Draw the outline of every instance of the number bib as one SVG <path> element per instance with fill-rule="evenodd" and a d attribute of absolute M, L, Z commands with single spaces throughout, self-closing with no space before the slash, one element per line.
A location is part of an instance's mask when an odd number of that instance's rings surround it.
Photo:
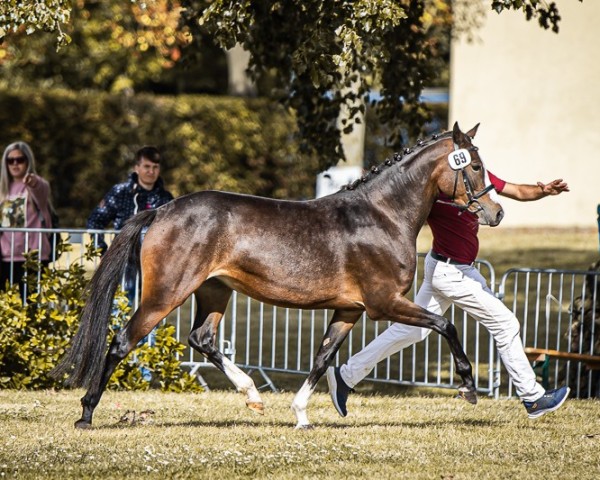
<path fill-rule="evenodd" d="M 466 149 L 459 149 L 452 152 L 448 155 L 448 160 L 450 167 L 454 170 L 460 170 L 468 166 L 471 162 L 471 157 L 469 151 Z"/>

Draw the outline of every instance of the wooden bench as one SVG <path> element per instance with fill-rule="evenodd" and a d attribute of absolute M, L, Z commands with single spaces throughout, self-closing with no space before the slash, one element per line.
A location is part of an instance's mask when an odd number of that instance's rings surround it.
<path fill-rule="evenodd" d="M 590 370 L 600 370 L 600 356 L 596 355 L 585 354 L 566 352 L 555 350 L 529 347 L 525 347 L 524 350 L 529 360 L 534 362 L 534 368 L 536 368 L 535 363 L 541 363 L 542 377 L 542 384 L 545 389 L 549 389 L 549 363 L 551 358 L 554 358 L 569 361 L 574 361 L 582 363 Z"/>

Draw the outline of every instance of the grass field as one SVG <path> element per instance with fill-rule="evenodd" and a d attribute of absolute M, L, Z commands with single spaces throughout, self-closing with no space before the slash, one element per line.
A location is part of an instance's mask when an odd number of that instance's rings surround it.
<path fill-rule="evenodd" d="M 97 410 L 92 431 L 75 430 L 72 423 L 80 417 L 79 399 L 83 391 L 43 392 L 0 391 L 0 478 L 226 478 L 277 478 L 288 479 L 313 478 L 500 479 L 600 479 L 600 400 L 569 400 L 559 411 L 538 420 L 529 420 L 517 399 L 495 401 L 485 397 L 474 407 L 452 398 L 453 392 L 417 389 L 365 382 L 349 400 L 349 417 L 340 418 L 328 400 L 323 379 L 309 406 L 309 417 L 316 428 L 310 431 L 294 431 L 295 418 L 289 407 L 294 393 L 304 379 L 298 375 L 275 382 L 289 391 L 278 394 L 263 392 L 267 412 L 263 418 L 245 409 L 243 396 L 234 392 L 218 371 L 206 370 L 206 376 L 214 390 L 200 394 L 163 394 L 156 392 L 106 392 Z M 526 230 L 482 228 L 480 258 L 490 261 L 500 276 L 506 269 L 517 267 L 584 269 L 599 258 L 597 230 Z M 143 421 L 119 421 L 129 411 L 136 411 L 136 420 L 144 410 L 154 411 Z M 431 239 L 427 230 L 419 238 L 419 252 L 428 250 Z"/>
<path fill-rule="evenodd" d="M 26 392 L 0 391 L 0 478 L 74 478 L 276 478 L 287 479 L 314 478 L 468 479 L 531 479 L 550 478 L 590 480 L 600 478 L 600 401 L 568 401 L 559 411 L 537 420 L 527 420 L 523 407 L 515 400 L 494 401 L 484 398 L 474 407 L 462 401 L 446 397 L 412 397 L 356 395 L 350 397 L 348 418 L 339 418 L 326 394 L 316 393 L 312 399 L 308 413 L 316 428 L 308 431 L 294 431 L 294 417 L 289 408 L 293 394 L 265 393 L 266 414 L 263 418 L 245 409 L 242 395 L 231 392 L 211 392 L 198 394 L 124 393 L 107 392 L 98 408 L 93 429 L 83 431 L 72 428 L 80 413 L 78 400 L 82 392 Z M 154 412 L 141 422 L 119 421 L 128 410 Z"/>

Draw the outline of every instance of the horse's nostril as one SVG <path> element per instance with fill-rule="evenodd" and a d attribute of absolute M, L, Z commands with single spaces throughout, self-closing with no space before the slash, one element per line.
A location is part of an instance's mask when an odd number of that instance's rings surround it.
<path fill-rule="evenodd" d="M 503 218 L 504 214 L 503 208 L 502 210 L 501 208 L 497 215 L 496 219 L 497 223 L 500 223 Z"/>

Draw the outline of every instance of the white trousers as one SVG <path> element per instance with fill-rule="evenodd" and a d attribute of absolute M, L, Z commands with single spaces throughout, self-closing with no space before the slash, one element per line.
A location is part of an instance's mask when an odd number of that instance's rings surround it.
<path fill-rule="evenodd" d="M 475 267 L 467 265 L 453 265 L 435 260 L 429 253 L 425 260 L 424 281 L 418 292 L 415 303 L 436 314 L 443 315 L 453 302 L 487 328 L 496 343 L 501 358 L 512 380 L 518 395 L 523 401 L 535 401 L 545 393 L 544 389 L 536 380 L 536 376 L 524 352 L 520 334 L 520 325 L 513 313 L 491 292 L 483 276 Z M 417 342 L 426 338 L 433 330 L 396 323 L 395 322 L 362 350 L 350 358 L 346 364 L 341 366 L 341 377 L 349 387 L 353 387 L 369 374 L 378 362 Z"/>

